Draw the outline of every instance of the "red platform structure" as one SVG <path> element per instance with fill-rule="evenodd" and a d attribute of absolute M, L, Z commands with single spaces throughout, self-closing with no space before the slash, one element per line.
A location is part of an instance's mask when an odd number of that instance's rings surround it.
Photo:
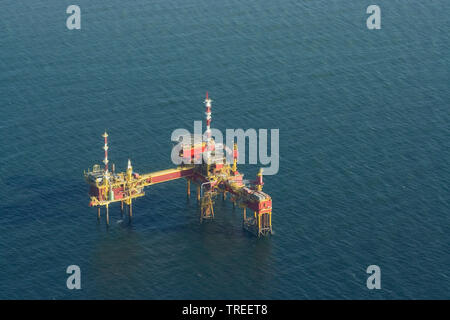
<path fill-rule="evenodd" d="M 272 234 L 272 200 L 270 196 L 262 191 L 263 185 L 263 178 L 262 169 L 258 172 L 257 179 L 252 182 L 245 183 L 243 176 L 237 169 L 238 150 L 235 142 L 233 146 L 233 164 L 228 163 L 223 150 L 217 152 L 214 140 L 211 136 L 211 100 L 206 93 L 206 129 L 204 137 L 183 137 L 178 154 L 183 159 L 183 163 L 180 167 L 150 173 L 140 174 L 134 172 L 130 160 L 125 172 L 116 173 L 113 164 L 111 173 L 108 169 L 108 133 L 103 133 L 105 157 L 103 169 L 98 165 L 94 165 L 92 169 L 84 173 L 85 178 L 89 185 L 90 206 L 98 206 L 98 216 L 100 220 L 100 209 L 103 205 L 106 209 L 106 221 L 109 225 L 109 205 L 120 202 L 122 213 L 124 209 L 124 203 L 128 208 L 128 214 L 131 220 L 132 214 L 132 200 L 145 195 L 144 188 L 155 184 L 183 178 L 187 180 L 187 196 L 190 197 L 192 182 L 196 187 L 197 199 L 200 205 L 200 222 L 214 218 L 214 201 L 220 193 L 225 200 L 229 194 L 234 207 L 238 206 L 243 209 L 243 227 L 258 236 Z M 224 146 L 224 149 L 232 150 Z"/>

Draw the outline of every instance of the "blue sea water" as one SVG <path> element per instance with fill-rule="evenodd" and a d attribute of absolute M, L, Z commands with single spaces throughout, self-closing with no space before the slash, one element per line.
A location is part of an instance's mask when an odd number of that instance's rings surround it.
<path fill-rule="evenodd" d="M 366 25 L 368 1 L 283 0 L 277 1 L 238 0 L 64 1 L 58 0 L 7 1 L 0 5 L 0 299 L 413 299 L 450 298 L 450 214 L 450 124 L 450 38 L 450 1 L 377 0 L 382 16 L 382 30 L 368 30 Z M 196 201 L 186 201 L 184 180 L 150 187 L 145 197 L 135 201 L 132 225 L 121 219 L 119 207 L 112 207 L 110 228 L 96 221 L 96 210 L 90 207 L 82 171 L 103 160 L 102 131 L 109 131 L 110 160 L 122 171 L 131 157 L 135 171 L 142 173 L 171 167 L 171 132 L 177 128 L 193 128 L 193 120 L 204 120 L 204 93 L 208 90 L 213 100 L 213 128 L 280 128 L 280 169 L 278 175 L 266 176 L 264 190 L 272 196 L 274 236 L 262 240 L 248 235 L 241 229 L 241 211 L 233 211 L 230 203 L 217 202 L 215 222 L 199 225 Z M 66 289 L 66 267 L 73 264 L 81 266 L 82 290 Z M 66 29 L 66 7 L 74 3 L 81 7 L 81 30 Z M 366 289 L 366 267 L 375 264 L 381 267 L 381 290 Z M 252 180 L 260 166 L 244 165 L 241 170 Z"/>

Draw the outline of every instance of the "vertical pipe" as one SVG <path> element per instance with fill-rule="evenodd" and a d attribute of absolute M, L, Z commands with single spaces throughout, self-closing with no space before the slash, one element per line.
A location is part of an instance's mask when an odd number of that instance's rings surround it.
<path fill-rule="evenodd" d="M 197 201 L 200 201 L 200 187 L 201 186 L 197 185 Z"/>
<path fill-rule="evenodd" d="M 269 215 L 269 219 L 270 233 L 272 233 L 272 221 L 271 220 L 272 212 L 270 212 Z"/>
<path fill-rule="evenodd" d="M 258 221 L 258 236 L 261 232 L 261 215 L 258 211 L 257 217 Z"/>
<path fill-rule="evenodd" d="M 107 203 L 106 208 L 106 222 L 108 226 L 109 224 L 109 207 Z"/>
<path fill-rule="evenodd" d="M 132 201 L 130 198 L 129 211 L 129 216 L 131 219 L 132 215 Z"/>
<path fill-rule="evenodd" d="M 264 184 L 263 181 L 263 168 L 260 168 L 260 169 L 257 175 L 257 189 L 258 191 L 262 191 L 263 185 Z"/>
<path fill-rule="evenodd" d="M 100 221 L 101 214 L 100 213 L 100 206 L 98 208 L 97 217 Z"/>
<path fill-rule="evenodd" d="M 190 196 L 190 179 L 187 179 L 187 195 L 189 199 Z"/>

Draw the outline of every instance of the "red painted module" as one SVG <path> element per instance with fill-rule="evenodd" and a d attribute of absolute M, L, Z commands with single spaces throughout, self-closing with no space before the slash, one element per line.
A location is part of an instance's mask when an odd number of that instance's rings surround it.
<path fill-rule="evenodd" d="M 115 188 L 113 189 L 114 195 L 114 199 L 122 199 L 124 195 L 123 187 L 117 187 L 119 188 Z"/>
<path fill-rule="evenodd" d="M 251 210 L 256 211 L 262 213 L 270 212 L 271 210 L 272 203 L 271 200 L 264 200 L 266 201 L 256 202 L 247 202 L 247 205 Z"/>
<path fill-rule="evenodd" d="M 270 212 L 272 205 L 272 201 L 270 196 L 263 192 L 252 190 L 244 186 L 243 191 L 247 194 L 249 199 L 246 203 L 249 208 L 254 211 L 258 211 L 262 213 L 266 213 L 264 211 Z"/>
<path fill-rule="evenodd" d="M 206 146 L 191 147 L 189 146 L 185 148 L 183 148 L 183 158 L 188 160 L 190 159 L 197 158 L 206 150 Z"/>
<path fill-rule="evenodd" d="M 200 159 L 203 153 L 207 151 L 207 145 L 197 146 L 189 146 L 191 145 L 183 147 L 182 154 L 182 156 L 185 161 L 188 160 L 188 162 L 193 159 Z M 210 151 L 214 151 L 215 149 L 215 145 L 211 145 L 210 147 Z"/>

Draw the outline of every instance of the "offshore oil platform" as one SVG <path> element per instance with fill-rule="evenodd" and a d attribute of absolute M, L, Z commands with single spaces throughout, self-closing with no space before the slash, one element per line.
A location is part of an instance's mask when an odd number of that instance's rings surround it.
<path fill-rule="evenodd" d="M 227 197 L 228 192 L 234 208 L 239 207 L 243 209 L 243 228 L 259 237 L 272 234 L 272 201 L 270 196 L 262 191 L 263 185 L 262 167 L 258 172 L 256 181 L 245 181 L 242 174 L 237 169 L 238 149 L 235 141 L 232 150 L 226 146 L 217 145 L 211 135 L 211 100 L 206 92 L 206 98 L 204 102 L 206 106 L 206 130 L 203 137 L 197 137 L 190 135 L 181 140 L 179 146 L 179 155 L 183 160 L 181 165 L 175 168 L 142 174 L 135 172 L 129 159 L 127 168 L 125 172 L 115 172 L 115 165 L 109 171 L 108 148 L 108 134 L 104 132 L 104 168 L 97 164 L 90 170 L 84 172 L 84 177 L 90 186 L 89 193 L 90 199 L 89 206 L 98 207 L 97 216 L 100 221 L 102 207 L 106 208 L 106 222 L 109 226 L 109 205 L 120 202 L 122 215 L 127 210 L 130 221 L 132 217 L 132 203 L 134 199 L 144 196 L 144 188 L 156 184 L 183 178 L 187 180 L 187 196 L 190 197 L 191 189 L 191 184 L 195 184 L 197 200 L 200 207 L 200 223 L 206 220 L 214 219 L 214 206 L 215 200 L 220 193 L 224 201 Z M 233 164 L 227 162 L 226 151 L 232 153 Z M 252 211 L 247 213 L 247 208 Z"/>

